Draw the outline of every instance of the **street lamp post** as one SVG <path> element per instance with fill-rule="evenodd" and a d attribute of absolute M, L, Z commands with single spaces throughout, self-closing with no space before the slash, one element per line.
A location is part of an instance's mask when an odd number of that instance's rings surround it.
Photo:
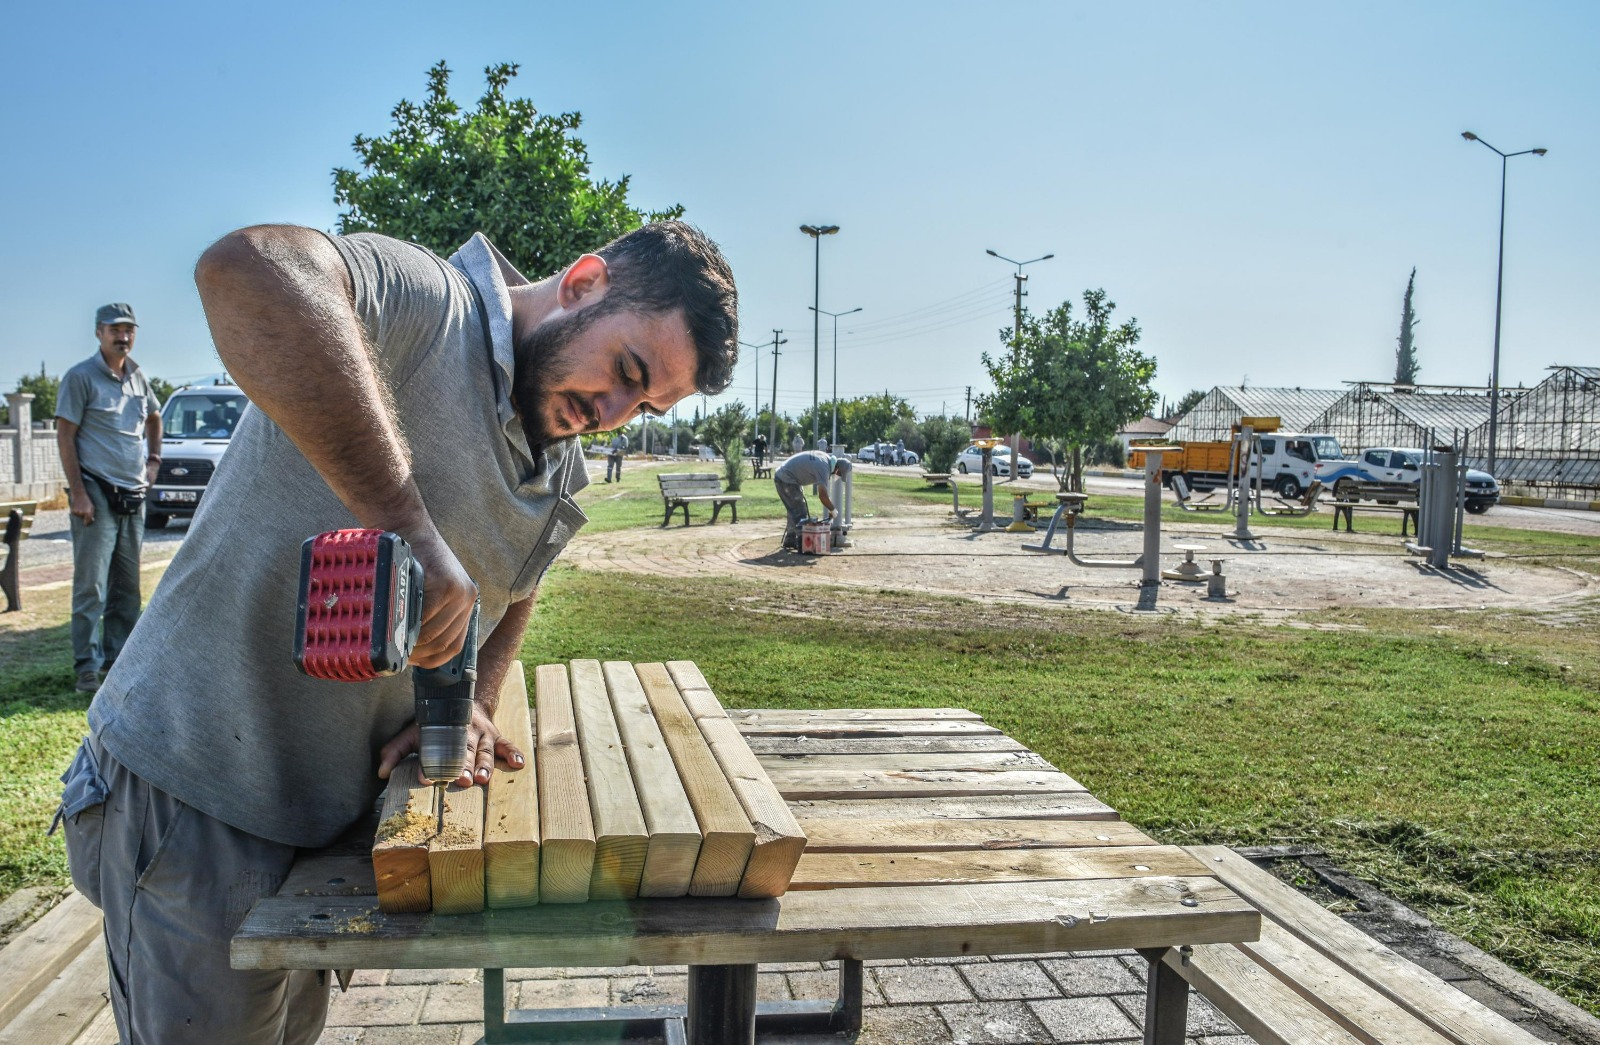
<path fill-rule="evenodd" d="M 759 370 L 759 351 L 753 356 L 754 368 L 754 388 L 752 425 L 754 438 L 759 436 L 760 389 Z M 738 343 L 742 346 L 760 350 L 764 350 L 766 346 L 764 343 L 754 343 L 746 342 L 741 339 Z"/>
<path fill-rule="evenodd" d="M 813 426 L 811 446 L 814 450 L 819 435 L 818 396 L 820 378 L 819 364 L 820 346 L 820 318 L 817 314 L 820 303 L 820 241 L 822 236 L 834 234 L 840 230 L 837 225 L 801 225 L 800 230 L 814 239 L 816 246 L 814 268 L 814 302 L 812 308 L 814 315 L 814 349 Z"/>
<path fill-rule="evenodd" d="M 1020 351 L 1021 333 L 1021 299 L 1024 294 L 1023 283 L 1028 277 L 1021 272 L 1025 265 L 1053 258 L 1053 253 L 1025 261 L 1017 261 L 1004 256 L 991 249 L 985 253 L 1016 266 L 1015 283 L 1015 316 L 1013 332 L 1013 363 Z M 1013 433 L 1012 452 L 1008 482 L 1016 480 L 1020 472 L 1020 433 Z"/>
<path fill-rule="evenodd" d="M 838 331 L 837 320 L 840 316 L 852 314 L 863 310 L 861 306 L 844 312 L 834 313 L 819 309 L 813 306 L 812 311 L 828 315 L 834 319 L 833 332 L 834 336 L 833 353 L 832 425 L 830 446 L 836 446 L 838 441 L 837 424 L 837 337 Z"/>
<path fill-rule="evenodd" d="M 1503 152 L 1469 131 L 1464 131 L 1461 136 L 1468 141 L 1476 141 L 1495 152 L 1502 160 L 1502 188 L 1500 202 L 1499 246 L 1498 250 L 1496 304 L 1490 391 L 1490 413 L 1486 470 L 1493 475 L 1496 465 L 1498 418 L 1500 345 L 1502 302 L 1505 214 L 1507 162 L 1511 157 L 1529 154 L 1543 157 L 1548 150 L 1541 147 L 1510 153 Z"/>

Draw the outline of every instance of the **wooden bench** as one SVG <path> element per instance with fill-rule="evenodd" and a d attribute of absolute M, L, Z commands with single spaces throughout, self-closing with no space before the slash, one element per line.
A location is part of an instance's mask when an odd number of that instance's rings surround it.
<path fill-rule="evenodd" d="M 1532 1045 L 1538 1038 L 1346 922 L 1239 854 L 1220 846 L 1195 846 L 1188 849 L 1213 875 L 1263 913 L 1259 942 L 1197 945 L 1166 953 L 1163 962 L 1261 1045 L 1432 1043 L 1436 1045 Z"/>
<path fill-rule="evenodd" d="M 773 469 L 770 461 L 753 465 L 752 472 L 755 479 L 768 479 L 772 478 Z"/>
<path fill-rule="evenodd" d="M 1346 532 L 1353 532 L 1353 514 L 1358 510 L 1364 513 L 1376 513 L 1397 514 L 1401 516 L 1401 537 L 1417 533 L 1419 508 L 1414 505 L 1370 505 L 1347 501 L 1338 501 L 1334 503 L 1333 524 L 1333 532 L 1339 532 L 1341 517 L 1344 521 Z"/>
<path fill-rule="evenodd" d="M 20 594 L 20 544 L 28 536 L 37 508 L 37 501 L 17 501 L 13 502 L 0 502 L 0 515 L 5 518 L 3 540 L 7 556 L 5 565 L 0 570 L 0 590 L 4 591 L 6 599 L 6 612 L 18 611 L 22 608 Z"/>
<path fill-rule="evenodd" d="M 658 475 L 658 480 L 665 507 L 662 527 L 667 526 L 673 512 L 682 508 L 685 526 L 689 525 L 689 504 L 710 502 L 714 508 L 711 523 L 715 523 L 722 507 L 726 505 L 730 507 L 733 522 L 737 523 L 737 505 L 742 495 L 723 492 L 720 476 L 714 473 L 670 473 Z"/>
<path fill-rule="evenodd" d="M 950 473 L 924 473 L 921 477 L 924 483 L 930 486 L 942 488 L 949 485 L 951 478 Z"/>

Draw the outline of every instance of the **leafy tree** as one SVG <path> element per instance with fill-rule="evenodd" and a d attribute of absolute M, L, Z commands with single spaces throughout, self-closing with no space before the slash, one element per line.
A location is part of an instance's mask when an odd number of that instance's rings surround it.
<path fill-rule="evenodd" d="M 700 437 L 723 457 L 726 490 L 737 491 L 743 483 L 743 455 L 744 437 L 750 418 L 742 402 L 736 401 L 723 407 L 703 420 Z"/>
<path fill-rule="evenodd" d="M 918 425 L 924 449 L 917 451 L 923 455 L 922 464 L 929 473 L 949 473 L 958 455 L 971 441 L 971 427 L 962 417 L 929 416 Z"/>
<path fill-rule="evenodd" d="M 1101 289 L 1084 292 L 1084 319 L 1073 318 L 1071 302 L 1065 302 L 1040 319 L 1025 311 L 1015 347 L 995 358 L 984 352 L 983 360 L 997 391 L 981 398 L 981 408 L 999 431 L 1022 433 L 1037 443 L 1054 444 L 1053 468 L 1062 489 L 1082 490 L 1082 449 L 1085 445 L 1112 440 L 1121 425 L 1145 415 L 1154 405 L 1157 395 L 1149 385 L 1156 372 L 1156 361 L 1133 348 L 1141 336 L 1135 319 L 1113 327 L 1112 316 L 1115 306 Z M 1070 469 L 1062 471 L 1063 452 L 1071 457 Z M 1002 341 L 1012 343 L 1012 330 L 1002 330 Z"/>
<path fill-rule="evenodd" d="M 1414 385 L 1420 370 L 1416 355 L 1416 346 L 1414 340 L 1414 330 L 1417 324 L 1412 304 L 1416 270 L 1414 266 L 1411 272 L 1403 300 L 1403 309 L 1396 358 L 1395 385 Z"/>
<path fill-rule="evenodd" d="M 1184 416 L 1204 399 L 1207 394 L 1206 390 L 1194 389 L 1184 395 L 1172 409 L 1169 418 L 1176 418 Z"/>
<path fill-rule="evenodd" d="M 362 170 L 334 169 L 335 202 L 348 208 L 337 219 L 340 233 L 374 231 L 410 240 L 446 256 L 478 230 L 484 232 L 516 266 L 537 279 L 650 220 L 681 217 L 681 205 L 646 214 L 628 205 L 629 176 L 614 181 L 591 180 L 586 145 L 572 134 L 582 123 L 578 112 L 542 116 L 527 99 L 507 99 L 504 89 L 520 68 L 512 62 L 486 67 L 487 88 L 474 110 L 463 111 L 448 95 L 449 69 L 442 60 L 428 71 L 427 98 L 420 106 L 404 99 L 391 111 L 396 127 L 381 137 L 356 136 L 352 144 L 362 163 Z"/>
<path fill-rule="evenodd" d="M 157 376 L 149 376 L 148 380 L 152 389 L 163 405 L 166 403 L 173 393 L 177 390 L 177 386 Z"/>
<path fill-rule="evenodd" d="M 42 364 L 38 373 L 25 375 L 18 379 L 12 391 L 23 393 L 32 393 L 35 397 L 31 407 L 32 418 L 36 421 L 46 420 L 54 417 L 61 377 L 47 375 Z M 4 412 L 5 423 L 11 423 L 8 405 L 0 407 Z"/>

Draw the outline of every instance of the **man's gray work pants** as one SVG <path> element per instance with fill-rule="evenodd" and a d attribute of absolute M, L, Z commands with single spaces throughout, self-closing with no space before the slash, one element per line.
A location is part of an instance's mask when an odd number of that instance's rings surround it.
<path fill-rule="evenodd" d="M 138 618 L 141 609 L 140 556 L 145 527 L 142 510 L 131 515 L 114 515 L 98 483 L 85 479 L 86 490 L 94 509 L 94 523 L 86 525 L 75 515 L 71 519 L 74 565 L 70 633 L 76 674 L 105 670 L 115 661 Z"/>
<path fill-rule="evenodd" d="M 623 458 L 621 454 L 617 453 L 613 453 L 607 455 L 607 465 L 606 482 L 612 481 L 614 476 L 615 480 L 620 481 L 622 470 Z"/>
<path fill-rule="evenodd" d="M 800 485 L 774 479 L 776 490 L 787 511 L 787 523 L 785 533 L 785 542 L 792 540 L 798 543 L 800 526 L 810 514 L 807 500 Z"/>
<path fill-rule="evenodd" d="M 62 807 L 65 840 L 74 886 L 103 911 L 110 997 L 122 1045 L 168 1045 L 172 1043 L 247 1045 L 311 1045 L 320 1036 L 329 1004 L 329 990 L 316 971 L 233 970 L 229 964 L 229 942 L 253 903 L 275 893 L 286 877 L 297 849 L 245 833 L 186 805 L 132 774 L 92 738 L 85 741 L 66 776 Z"/>

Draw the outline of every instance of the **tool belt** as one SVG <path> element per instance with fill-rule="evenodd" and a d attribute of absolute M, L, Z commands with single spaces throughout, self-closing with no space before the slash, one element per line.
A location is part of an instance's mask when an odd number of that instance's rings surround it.
<path fill-rule="evenodd" d="M 147 493 L 146 488 L 122 488 L 83 468 L 84 477 L 93 481 L 100 489 L 106 498 L 110 510 L 117 515 L 130 516 L 139 513 L 143 508 Z"/>

